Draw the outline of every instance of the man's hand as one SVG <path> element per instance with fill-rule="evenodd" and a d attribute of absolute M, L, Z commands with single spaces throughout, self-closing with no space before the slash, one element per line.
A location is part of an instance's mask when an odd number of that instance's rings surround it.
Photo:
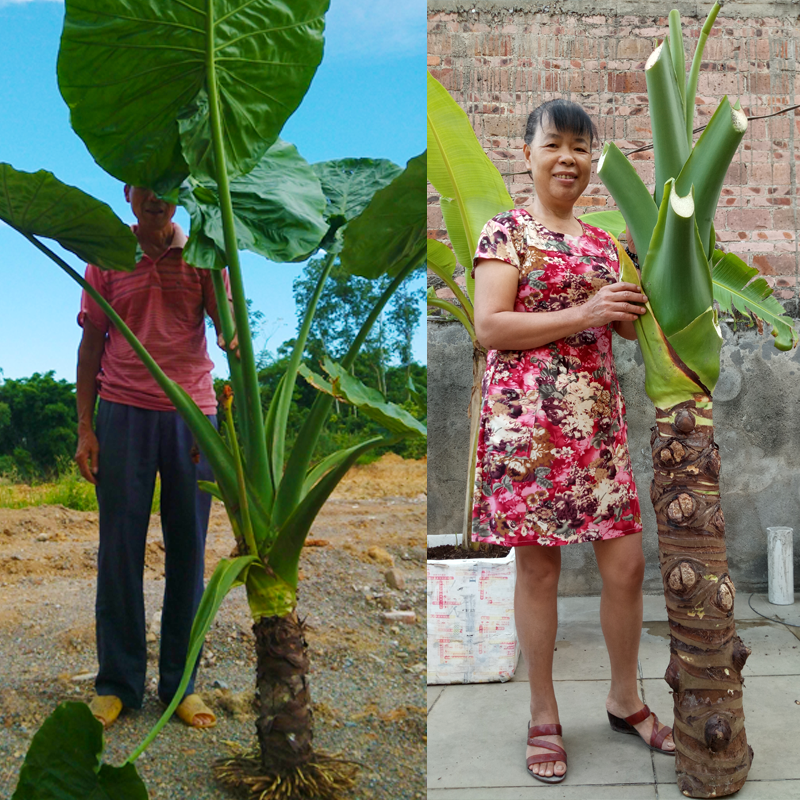
<path fill-rule="evenodd" d="M 99 460 L 99 444 L 96 436 L 93 430 L 79 430 L 78 444 L 75 456 L 81 475 L 93 485 L 97 485 L 97 476 Z"/>
<path fill-rule="evenodd" d="M 230 345 L 227 345 L 223 333 L 219 333 L 217 339 L 217 343 L 220 348 L 227 353 L 229 350 L 236 358 L 240 357 L 238 346 L 238 335 L 235 333 Z"/>

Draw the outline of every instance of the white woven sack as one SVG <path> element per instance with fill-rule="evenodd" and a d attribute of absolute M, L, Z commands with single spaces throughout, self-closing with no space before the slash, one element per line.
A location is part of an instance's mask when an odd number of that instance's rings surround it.
<path fill-rule="evenodd" d="M 504 559 L 431 560 L 427 564 L 427 684 L 471 683 L 506 681 L 513 677 L 519 654 L 519 647 L 515 630 L 513 600 L 516 573 L 513 547 Z"/>

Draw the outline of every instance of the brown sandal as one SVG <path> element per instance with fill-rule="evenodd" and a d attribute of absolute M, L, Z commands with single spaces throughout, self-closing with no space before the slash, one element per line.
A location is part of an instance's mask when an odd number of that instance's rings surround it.
<path fill-rule="evenodd" d="M 567 765 L 567 754 L 563 748 L 553 743 L 541 739 L 533 738 L 538 736 L 555 735 L 562 736 L 562 726 L 558 724 L 549 724 L 533 726 L 529 724 L 527 734 L 527 746 L 538 747 L 549 750 L 556 755 L 544 753 L 532 755 L 526 759 L 526 767 L 531 776 L 542 782 L 553 784 L 562 782 L 566 776 L 566 772 L 560 776 L 555 774 L 549 777 L 536 774 L 529 769 L 532 765 L 538 763 L 546 763 L 562 761 Z"/>
<path fill-rule="evenodd" d="M 650 737 L 649 748 L 654 751 L 674 756 L 676 751 L 662 748 L 663 743 L 673 730 L 668 726 L 660 726 L 657 716 L 645 705 L 641 710 L 623 719 L 607 712 L 611 728 L 616 732 L 635 735 L 642 738 L 634 726 L 645 720 L 652 714 L 653 718 L 653 725 Z"/>

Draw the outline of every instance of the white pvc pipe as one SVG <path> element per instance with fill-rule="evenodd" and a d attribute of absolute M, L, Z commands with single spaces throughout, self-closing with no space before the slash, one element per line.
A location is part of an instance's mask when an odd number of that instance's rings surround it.
<path fill-rule="evenodd" d="M 768 527 L 768 599 L 771 604 L 782 605 L 792 605 L 794 601 L 793 556 L 793 529 L 788 527 Z"/>

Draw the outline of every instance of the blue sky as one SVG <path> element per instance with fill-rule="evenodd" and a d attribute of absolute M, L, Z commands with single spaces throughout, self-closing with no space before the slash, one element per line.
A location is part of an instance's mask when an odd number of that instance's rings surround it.
<path fill-rule="evenodd" d="M 421 67 L 424 43 L 424 0 L 332 0 L 327 19 L 325 58 L 302 105 L 285 126 L 280 136 L 296 145 L 309 162 L 348 157 L 388 158 L 401 165 L 424 149 L 425 72 Z M 132 219 L 122 194 L 122 185 L 99 169 L 69 125 L 68 111 L 57 89 L 55 68 L 64 7 L 59 0 L 0 0 L 0 159 L 25 172 L 43 169 L 107 202 L 126 222 Z M 81 289 L 12 229 L 0 223 L 0 285 L 2 293 L 2 321 L 0 325 L 0 368 L 7 379 L 53 370 L 57 377 L 74 381 L 76 356 L 81 333 L 76 321 Z M 266 317 L 264 329 L 272 334 L 267 345 L 271 350 L 295 334 L 295 307 L 291 292 L 292 280 L 301 272 L 300 266 L 272 264 L 243 252 L 243 268 L 247 294 Z M 424 327 L 421 323 L 415 339 L 415 360 L 426 361 Z M 208 348 L 217 365 L 216 374 L 228 374 L 223 354 L 213 345 Z M 83 266 L 69 253 L 68 261 L 82 273 Z M 423 281 L 420 277 L 420 315 L 423 310 Z M 175 215 L 188 229 L 188 218 Z"/>

